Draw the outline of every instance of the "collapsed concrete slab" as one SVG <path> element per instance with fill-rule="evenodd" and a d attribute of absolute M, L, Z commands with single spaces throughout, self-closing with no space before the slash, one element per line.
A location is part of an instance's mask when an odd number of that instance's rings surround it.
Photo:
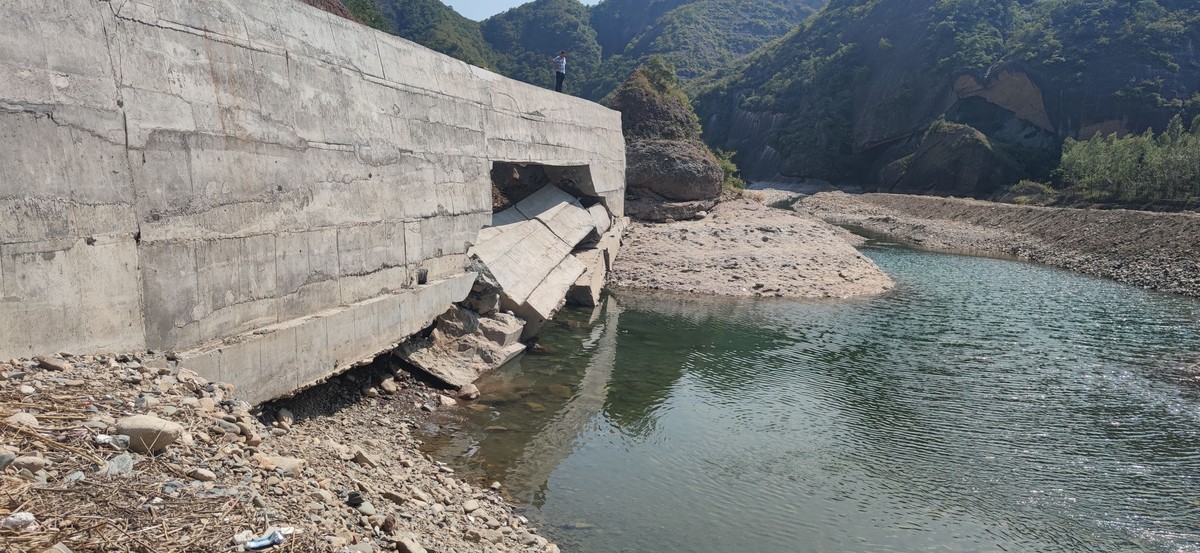
<path fill-rule="evenodd" d="M 582 207 L 577 198 L 555 186 L 544 187 L 516 205 L 515 209 L 528 219 L 534 219 L 542 223 L 565 243 L 573 247 L 582 241 L 597 228 L 593 215 L 589 210 Z M 603 219 L 609 217 L 602 205 L 596 204 L 604 212 Z"/>
<path fill-rule="evenodd" d="M 608 232 L 603 235 L 594 248 L 604 252 L 605 264 L 606 271 L 611 271 L 616 258 L 619 253 L 621 244 L 621 240 L 628 227 L 629 221 L 629 217 L 621 217 L 613 220 L 612 226 Z"/>
<path fill-rule="evenodd" d="M 565 303 L 568 291 L 586 270 L 584 265 L 571 255 L 573 249 L 597 231 L 597 219 L 602 219 L 605 227 L 610 226 L 611 217 L 603 205 L 598 204 L 589 209 L 582 206 L 578 198 L 553 185 L 544 187 L 507 210 L 494 214 L 492 226 L 482 230 L 469 254 L 483 263 L 495 277 L 501 290 L 501 305 L 526 321 L 522 339 L 531 338 Z"/>
<path fill-rule="evenodd" d="M 525 328 L 522 334 L 522 339 L 527 340 L 538 334 L 555 313 L 565 305 L 567 293 L 576 280 L 583 274 L 585 268 L 573 255 L 567 255 L 550 273 L 523 304 L 515 304 L 506 300 L 502 293 L 502 305 L 513 312 L 525 321 Z"/>
<path fill-rule="evenodd" d="M 499 367 L 524 351 L 523 341 L 533 338 L 564 304 L 598 306 L 609 267 L 617 252 L 627 219 L 614 219 L 601 203 L 585 209 L 578 198 L 551 184 L 542 188 L 507 209 L 493 214 L 492 225 L 482 229 L 469 253 L 473 262 L 470 269 L 479 275 L 468 297 L 443 315 L 428 334 L 408 341 L 396 353 L 409 363 L 457 389 L 473 382 L 482 373 Z"/>

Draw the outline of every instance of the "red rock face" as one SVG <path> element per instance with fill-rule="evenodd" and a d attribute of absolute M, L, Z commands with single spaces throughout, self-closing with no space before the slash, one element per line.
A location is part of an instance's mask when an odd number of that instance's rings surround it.
<path fill-rule="evenodd" d="M 342 2 L 341 0 L 300 0 L 307 4 L 342 17 L 355 21 L 359 21 L 349 11 Z"/>

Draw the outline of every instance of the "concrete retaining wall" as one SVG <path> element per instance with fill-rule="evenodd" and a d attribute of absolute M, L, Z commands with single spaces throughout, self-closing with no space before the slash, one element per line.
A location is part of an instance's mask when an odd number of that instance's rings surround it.
<path fill-rule="evenodd" d="M 272 398 L 388 348 L 464 298 L 471 285 L 465 255 L 481 227 L 491 223 L 490 168 L 498 160 L 587 169 L 582 192 L 599 198 L 615 215 L 623 214 L 624 150 L 619 114 L 591 103 L 504 78 L 297 2 L 274 0 L 9 0 L 0 4 L 0 246 L 0 358 L 67 350 L 75 352 L 147 349 L 177 351 L 205 376 L 231 382 L 250 401 Z M 417 284 L 418 270 L 427 274 L 427 284 Z"/>

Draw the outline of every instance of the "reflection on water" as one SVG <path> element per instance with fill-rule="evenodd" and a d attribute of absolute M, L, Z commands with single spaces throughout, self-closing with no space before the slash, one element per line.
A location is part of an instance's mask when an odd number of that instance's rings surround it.
<path fill-rule="evenodd" d="M 479 382 L 484 400 L 437 415 L 426 441 L 430 452 L 485 484 L 496 479 L 567 552 L 816 551 L 1200 551 L 1200 407 L 1196 377 L 1184 369 L 1200 360 L 1200 304 L 1030 264 L 890 249 L 867 251 L 901 286 L 886 297 L 844 302 L 721 300 L 663 295 L 621 295 L 596 312 L 569 312 L 543 334 L 544 353 L 532 353 Z"/>

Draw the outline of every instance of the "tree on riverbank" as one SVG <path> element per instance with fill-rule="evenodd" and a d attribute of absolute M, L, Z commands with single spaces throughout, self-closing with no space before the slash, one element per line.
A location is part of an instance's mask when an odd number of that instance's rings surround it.
<path fill-rule="evenodd" d="M 1200 116 L 1193 120 L 1189 130 L 1185 131 L 1182 118 L 1176 115 L 1163 133 L 1156 135 L 1149 128 L 1144 134 L 1119 137 L 1114 134 L 1081 141 L 1068 139 L 1064 145 L 1062 159 L 1058 174 L 1062 185 L 1068 193 L 1086 201 L 1145 202 L 1163 201 L 1180 202 L 1200 200 Z"/>

